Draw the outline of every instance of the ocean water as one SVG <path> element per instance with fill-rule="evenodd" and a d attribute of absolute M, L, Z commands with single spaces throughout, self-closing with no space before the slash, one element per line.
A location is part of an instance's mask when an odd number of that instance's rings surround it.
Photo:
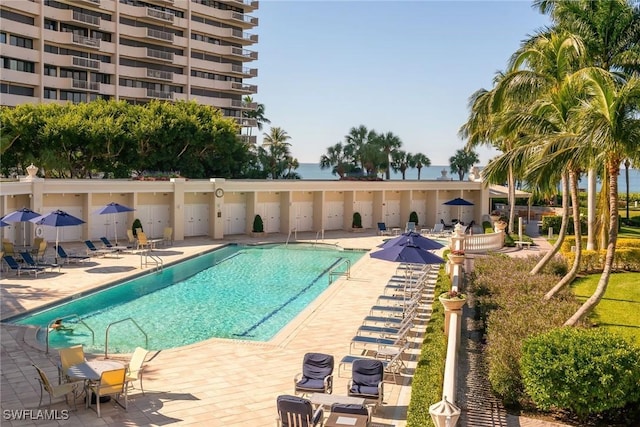
<path fill-rule="evenodd" d="M 321 169 L 318 163 L 301 163 L 299 167 L 296 171 L 303 179 L 314 180 L 338 180 L 337 175 L 331 175 L 331 169 Z M 422 167 L 420 180 L 434 180 L 441 176 L 441 172 L 443 169 L 447 172 L 447 176 L 457 181 L 459 176 L 450 174 L 449 165 L 436 165 L 438 166 Z M 630 183 L 630 193 L 640 193 L 640 170 L 636 169 L 629 169 Z M 626 193 L 625 172 L 622 167 L 618 182 L 620 195 Z M 405 176 L 407 180 L 418 180 L 418 173 L 417 169 L 407 169 Z M 402 180 L 402 174 L 391 171 L 391 180 Z M 586 189 L 587 184 L 585 176 L 580 182 L 580 187 Z M 598 181 L 598 189 L 602 183 Z M 464 178 L 467 179 L 467 174 Z"/>

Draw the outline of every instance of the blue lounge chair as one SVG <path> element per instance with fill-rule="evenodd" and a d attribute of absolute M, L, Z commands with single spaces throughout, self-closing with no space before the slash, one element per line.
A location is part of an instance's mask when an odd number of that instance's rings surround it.
<path fill-rule="evenodd" d="M 117 257 L 117 251 L 113 249 L 106 248 L 102 249 L 98 249 L 90 240 L 86 240 L 85 245 L 87 246 L 88 250 L 87 254 L 90 255 L 101 256 L 105 256 L 115 254 Z"/>
<path fill-rule="evenodd" d="M 324 412 L 321 406 L 314 412 L 311 402 L 307 399 L 296 396 L 286 395 L 281 395 L 277 397 L 278 427 L 315 427 L 323 424 Z"/>
<path fill-rule="evenodd" d="M 378 230 L 378 234 L 381 235 L 390 235 L 391 233 L 391 231 L 387 228 L 385 223 L 383 222 L 378 222 L 377 224 Z"/>
<path fill-rule="evenodd" d="M 334 361 L 334 356 L 320 353 L 306 353 L 303 360 L 302 372 L 296 375 L 294 379 L 294 394 L 319 393 L 332 393 Z"/>
<path fill-rule="evenodd" d="M 60 264 L 35 261 L 32 256 L 29 252 L 21 252 L 21 256 L 24 261 L 28 265 L 32 267 L 41 267 L 50 268 L 50 271 L 52 271 L 56 268 L 57 268 L 59 272 L 61 268 Z"/>
<path fill-rule="evenodd" d="M 352 367 L 352 379 L 349 381 L 347 390 L 349 396 L 363 398 L 369 400 L 373 400 L 378 404 L 382 404 L 384 397 L 384 388 L 383 384 L 384 368 L 382 361 L 371 359 L 360 359 L 354 361 Z"/>
<path fill-rule="evenodd" d="M 45 267 L 41 267 L 25 266 L 19 264 L 13 257 L 9 255 L 5 255 L 3 258 L 11 270 L 16 271 L 16 275 L 19 276 L 24 272 L 31 274 L 32 272 L 37 278 L 38 273 L 44 272 Z"/>
<path fill-rule="evenodd" d="M 114 245 L 105 237 L 103 236 L 104 237 L 100 237 L 100 239 L 106 248 L 113 249 L 119 251 L 123 251 L 134 248 L 130 245 L 125 246 L 115 245 Z"/>
<path fill-rule="evenodd" d="M 83 262 L 90 258 L 89 256 L 83 255 L 68 255 L 61 245 L 59 245 L 55 247 L 57 252 L 58 258 L 61 258 L 63 263 L 64 262 L 68 263 L 73 262 Z"/>

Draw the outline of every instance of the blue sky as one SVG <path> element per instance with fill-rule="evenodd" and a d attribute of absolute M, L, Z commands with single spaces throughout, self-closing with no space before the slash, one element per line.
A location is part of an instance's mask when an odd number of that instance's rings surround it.
<path fill-rule="evenodd" d="M 468 97 L 479 88 L 490 88 L 496 71 L 504 70 L 509 57 L 528 36 L 549 23 L 549 18 L 532 9 L 530 1 L 291 1 L 261 0 L 260 8 L 252 14 L 260 19 L 259 26 L 252 31 L 261 37 L 255 48 L 259 53 L 259 60 L 250 66 L 259 68 L 259 76 L 250 83 L 259 85 L 255 100 L 265 105 L 265 116 L 272 121 L 262 131 L 268 131 L 270 126 L 282 127 L 291 137 L 292 153 L 301 163 L 317 162 L 328 146 L 343 141 L 350 128 L 361 124 L 380 132 L 390 131 L 401 137 L 405 152 L 426 154 L 434 165 L 446 165 L 450 157 L 465 144 L 456 134 L 468 116 Z M 483 148 L 478 150 L 482 166 L 493 156 L 492 150 Z"/>

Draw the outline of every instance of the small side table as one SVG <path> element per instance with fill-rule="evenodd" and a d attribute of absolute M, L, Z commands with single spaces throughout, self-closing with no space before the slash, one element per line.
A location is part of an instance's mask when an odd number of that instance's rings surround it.
<path fill-rule="evenodd" d="M 351 414 L 339 413 L 331 413 L 325 423 L 325 427 L 366 427 L 368 419 L 366 415 Z"/>

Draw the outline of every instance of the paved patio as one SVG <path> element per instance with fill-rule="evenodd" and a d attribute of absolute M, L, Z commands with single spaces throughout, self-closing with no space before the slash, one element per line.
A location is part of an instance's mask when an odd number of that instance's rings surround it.
<path fill-rule="evenodd" d="M 293 377 L 300 371 L 302 358 L 306 352 L 315 351 L 333 354 L 336 360 L 334 394 L 346 394 L 347 378 L 338 377 L 337 364 L 343 356 L 348 354 L 350 340 L 389 279 L 395 272 L 397 264 L 365 257 L 352 267 L 350 279 L 341 278 L 333 284 L 270 342 L 262 343 L 214 339 L 179 348 L 152 352 L 144 374 L 145 396 L 137 389 L 130 393 L 128 412 L 110 402 L 102 406 L 102 418 L 81 406 L 65 421 L 11 421 L 3 419 L 2 425 L 71 425 L 75 426 L 124 425 L 144 425 L 271 426 L 275 425 L 276 415 L 275 403 L 277 395 L 293 393 Z M 85 264 L 65 266 L 60 273 L 42 275 L 36 278 L 5 273 L 0 281 L 2 318 L 98 287 L 112 281 L 142 273 L 139 255 L 126 254 L 119 258 L 98 258 Z M 57 378 L 57 351 L 47 353 L 34 341 L 34 329 L 2 324 L 0 328 L 2 396 L 0 404 L 2 410 L 38 409 L 39 387 L 32 363 L 44 368 L 51 378 Z M 395 383 L 389 382 L 385 385 L 385 404 L 374 414 L 374 425 L 378 427 L 405 426 L 414 361 L 408 360 L 408 369 Z M 228 242 L 205 239 L 190 239 L 157 251 L 166 264 L 213 248 Z M 383 240 L 372 233 L 328 232 L 323 242 L 349 248 L 372 249 Z M 419 326 L 410 353 L 412 358 L 419 354 L 420 332 Z M 298 240 L 315 241 L 315 234 L 299 233 Z M 67 408 L 63 400 L 57 400 L 51 408 L 60 410 Z M 234 242 L 259 242 L 246 236 L 237 236 Z M 259 241 L 284 241 L 286 236 L 276 235 Z M 545 424 L 523 420 L 519 425 L 540 426 Z M 83 249 L 80 245 L 64 244 L 67 249 Z"/>

